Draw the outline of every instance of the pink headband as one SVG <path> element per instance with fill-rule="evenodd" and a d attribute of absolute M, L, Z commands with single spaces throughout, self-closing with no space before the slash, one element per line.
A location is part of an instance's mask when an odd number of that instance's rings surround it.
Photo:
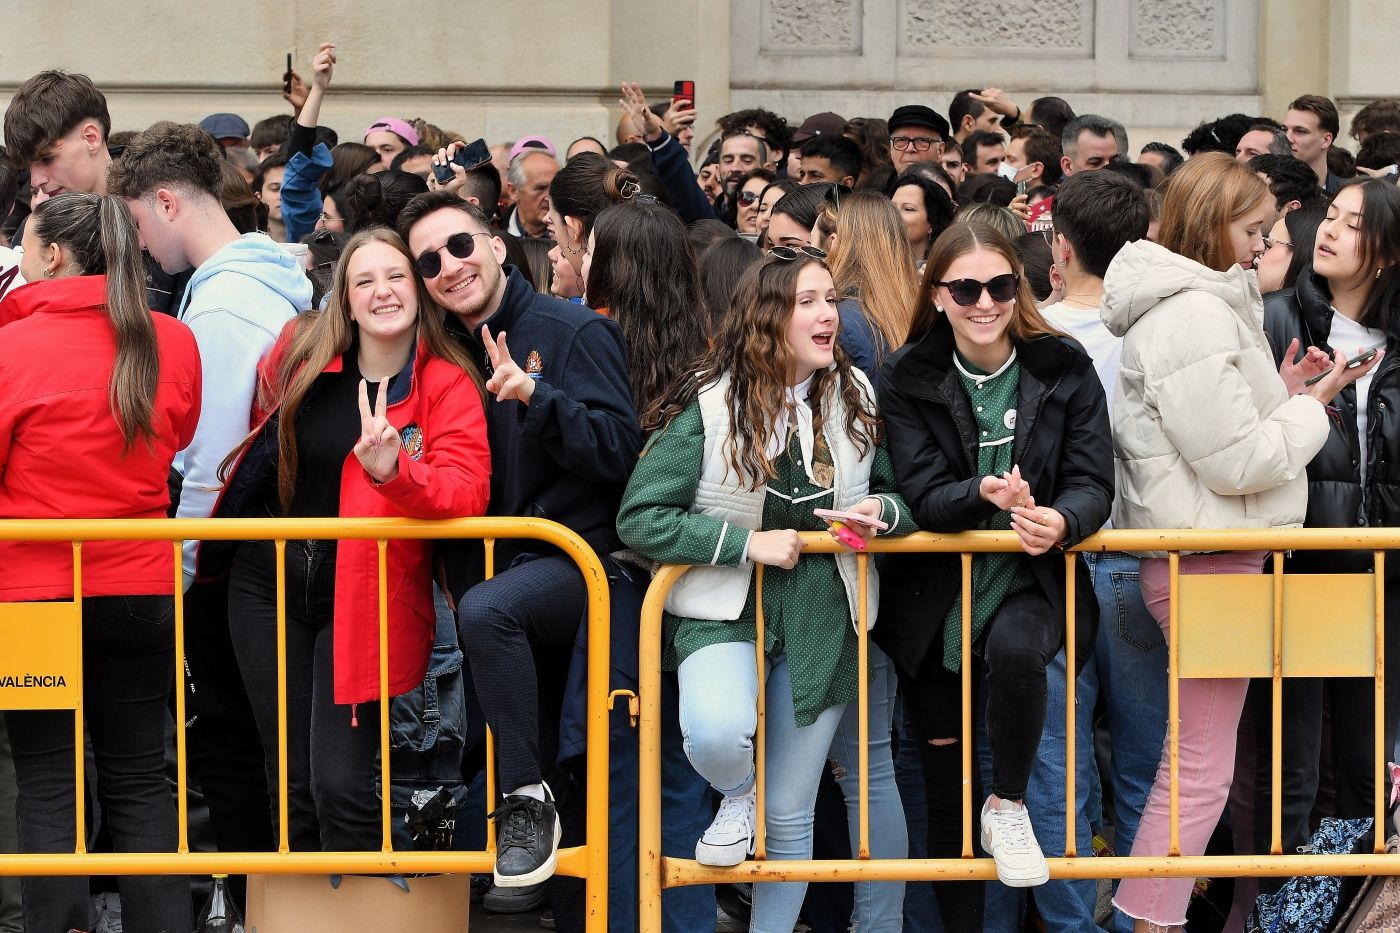
<path fill-rule="evenodd" d="M 371 133 L 381 131 L 390 131 L 403 138 L 409 146 L 415 146 L 419 144 L 419 136 L 412 126 L 403 120 L 391 117 L 384 117 L 374 122 L 364 133 L 366 139 Z"/>

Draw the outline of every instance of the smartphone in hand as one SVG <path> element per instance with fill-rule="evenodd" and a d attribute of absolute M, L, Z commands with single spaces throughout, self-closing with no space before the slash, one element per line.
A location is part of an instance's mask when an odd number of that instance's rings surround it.
<path fill-rule="evenodd" d="M 484 139 L 477 139 L 471 143 L 458 149 L 452 157 L 451 162 L 461 166 L 464 171 L 470 171 L 491 160 L 489 149 Z M 444 165 L 432 164 L 432 170 L 439 184 L 447 184 L 453 180 L 454 174 L 450 165 Z"/>
<path fill-rule="evenodd" d="M 286 69 L 283 76 L 284 86 L 284 93 L 290 94 L 292 85 L 293 66 L 292 59 L 292 53 L 288 52 L 286 56 Z"/>
<path fill-rule="evenodd" d="M 689 106 L 684 109 L 693 109 L 695 98 L 695 82 L 692 80 L 678 80 L 674 82 L 673 89 L 672 105 L 675 106 L 681 101 L 687 101 Z"/>
<path fill-rule="evenodd" d="M 1377 354 L 1378 350 L 1374 347 L 1365 352 L 1348 360 L 1345 369 L 1354 369 L 1370 362 Z M 1332 369 L 1330 368 L 1308 379 L 1304 383 L 1305 387 L 1310 387 L 1318 383 L 1331 373 Z"/>

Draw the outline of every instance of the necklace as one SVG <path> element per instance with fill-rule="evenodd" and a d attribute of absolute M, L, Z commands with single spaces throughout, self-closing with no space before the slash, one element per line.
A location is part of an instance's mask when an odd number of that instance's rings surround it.
<path fill-rule="evenodd" d="M 1100 302 L 1092 298 L 1088 298 L 1066 295 L 1061 298 L 1061 303 L 1071 303 L 1086 309 L 1098 307 Z"/>

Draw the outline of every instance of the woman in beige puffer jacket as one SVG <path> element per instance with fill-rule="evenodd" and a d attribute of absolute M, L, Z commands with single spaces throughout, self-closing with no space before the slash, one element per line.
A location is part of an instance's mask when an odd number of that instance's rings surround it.
<path fill-rule="evenodd" d="M 1305 467 L 1328 438 L 1326 406 L 1343 386 L 1371 368 L 1346 370 L 1341 356 L 1321 382 L 1308 389 L 1301 384 L 1310 375 L 1329 370 L 1325 353 L 1310 350 L 1300 365 L 1276 369 L 1262 326 L 1262 302 L 1252 262 L 1262 250 L 1262 228 L 1272 211 L 1268 189 L 1252 171 L 1221 153 L 1195 157 L 1174 175 L 1166 192 L 1158 245 L 1142 241 L 1124 246 L 1107 271 L 1101 314 L 1107 329 L 1123 338 L 1121 367 L 1112 417 L 1117 491 L 1112 520 L 1116 528 L 1281 528 L 1301 525 L 1307 500 Z M 1248 681 L 1244 679 L 1182 679 L 1179 684 L 1179 756 L 1180 842 L 1183 855 L 1202 855 L 1225 804 L 1233 775 L 1236 732 Z M 1135 931 L 1171 929 L 1183 925 L 1193 879 L 1125 879 L 1115 896 L 1115 905 L 1135 921 Z M 1132 850 L 1134 856 L 1167 854 L 1169 831 L 1169 769 L 1166 745 Z M 1259 573 L 1266 554 L 1254 552 L 1188 554 L 1180 559 L 1180 574 Z M 1140 582 L 1147 607 L 1166 634 L 1169 616 L 1168 563 L 1159 551 L 1140 562 Z"/>

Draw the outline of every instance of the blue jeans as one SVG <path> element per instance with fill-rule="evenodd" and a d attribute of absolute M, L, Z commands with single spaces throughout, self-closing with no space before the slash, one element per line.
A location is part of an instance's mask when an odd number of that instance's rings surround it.
<path fill-rule="evenodd" d="M 610 713 L 609 914 L 609 931 L 636 931 L 638 924 L 638 735 L 625 710 Z M 661 703 L 662 851 L 666 857 L 693 859 L 696 843 L 709 824 L 713 813 L 710 788 L 688 761 L 683 750 L 678 721 L 675 681 L 671 675 L 663 675 Z M 709 885 L 690 885 L 662 891 L 662 928 L 665 933 L 713 933 L 716 920 L 715 888 Z"/>
<path fill-rule="evenodd" d="M 894 760 L 895 772 L 908 831 L 909 858 L 928 858 L 928 805 L 920 744 L 901 699 L 896 699 L 894 725 L 898 745 Z M 937 902 L 933 894 L 932 881 L 908 883 L 905 888 L 903 933 L 945 933 Z"/>
<path fill-rule="evenodd" d="M 1100 623 L 1094 659 L 1111 739 L 1112 757 L 1110 772 L 1113 788 L 1115 836 L 1114 849 L 1120 856 L 1131 853 L 1145 804 L 1154 782 L 1166 732 L 1168 712 L 1168 651 L 1161 629 L 1144 604 L 1138 578 L 1138 559 L 1122 553 L 1083 554 L 1091 569 L 1100 608 Z M 1132 921 L 1116 909 L 1112 926 L 1114 933 L 1131 933 Z"/>
<path fill-rule="evenodd" d="M 1024 799 L 1039 844 L 1048 858 L 1065 854 L 1065 750 L 1066 654 L 1062 649 L 1046 668 L 1047 698 L 1045 724 Z M 1092 734 L 1092 720 L 1098 684 L 1093 664 L 1087 665 L 1076 683 L 1076 845 L 1079 856 L 1092 856 L 1092 832 L 1088 818 L 1089 788 L 1095 779 Z M 1097 933 L 1094 917 L 1097 895 L 1097 883 L 1090 879 L 1052 880 L 1034 890 L 1035 904 L 1048 932 L 1057 933 Z M 985 933 L 1018 933 L 1022 929 L 1026 890 L 1009 888 L 994 880 L 986 885 Z M 978 748 L 985 780 L 990 780 L 990 753 L 984 738 Z"/>
<path fill-rule="evenodd" d="M 869 836 L 872 859 L 903 859 L 909 855 L 908 829 L 891 756 L 892 715 L 897 682 L 891 662 L 872 642 L 869 647 L 870 676 L 868 695 Z M 859 702 L 848 703 L 828 755 L 836 765 L 836 780 L 845 797 L 852 858 L 859 852 Z M 905 886 L 903 882 L 863 882 L 854 884 L 854 920 L 861 933 L 899 933 L 903 928 L 902 914 Z"/>
<path fill-rule="evenodd" d="M 685 750 L 695 770 L 724 795 L 744 794 L 755 783 L 754 742 L 757 718 L 757 675 L 753 642 L 732 642 L 707 646 L 691 654 L 679 667 L 680 697 L 679 719 Z M 784 655 L 769 659 L 766 686 L 766 852 L 771 861 L 811 858 L 813 813 L 821 774 L 845 705 L 826 708 L 809 727 L 796 727 L 788 665 Z M 755 884 L 750 933 L 791 933 L 798 918 L 807 886 L 805 882 Z"/>

